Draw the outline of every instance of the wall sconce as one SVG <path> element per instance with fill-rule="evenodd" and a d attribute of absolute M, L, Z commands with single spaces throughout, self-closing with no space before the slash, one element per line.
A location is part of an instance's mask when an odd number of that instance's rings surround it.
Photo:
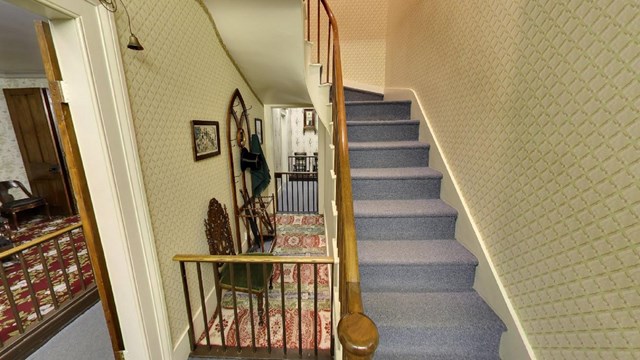
<path fill-rule="evenodd" d="M 126 7 L 126 6 L 122 0 L 120 1 L 125 11 L 127 17 L 129 30 L 130 34 L 129 42 L 127 48 L 138 51 L 144 50 L 144 47 L 140 43 L 137 37 L 133 33 L 131 29 L 131 23 L 130 16 Z M 117 0 L 99 0 L 101 5 L 110 12 L 115 13 L 117 9 Z"/>

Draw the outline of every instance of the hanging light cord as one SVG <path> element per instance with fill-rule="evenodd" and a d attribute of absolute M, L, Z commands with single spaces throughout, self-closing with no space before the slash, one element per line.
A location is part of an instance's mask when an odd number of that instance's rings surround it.
<path fill-rule="evenodd" d="M 106 9 L 110 12 L 115 13 L 117 10 L 117 1 L 115 0 L 99 0 L 100 4 Z M 129 30 L 132 35 L 132 33 L 130 16 L 128 12 L 128 11 L 124 2 L 120 1 L 125 11 L 127 17 Z"/>

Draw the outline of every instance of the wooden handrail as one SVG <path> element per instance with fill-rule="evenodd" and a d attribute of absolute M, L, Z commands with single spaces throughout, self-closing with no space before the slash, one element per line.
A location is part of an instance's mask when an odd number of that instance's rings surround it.
<path fill-rule="evenodd" d="M 82 222 L 71 225 L 56 231 L 46 234 L 28 242 L 24 244 L 15 247 L 6 251 L 0 253 L 0 259 L 14 255 L 23 251 L 30 248 L 61 235 L 82 227 Z"/>
<path fill-rule="evenodd" d="M 374 322 L 364 314 L 360 286 L 360 279 L 357 248 L 350 166 L 346 120 L 345 100 L 338 26 L 334 15 L 326 0 L 317 0 L 322 4 L 329 21 L 329 26 L 327 44 L 331 44 L 331 36 L 333 36 L 333 47 L 327 49 L 327 67 L 331 70 L 331 49 L 333 53 L 333 79 L 332 93 L 334 133 L 334 143 L 336 152 L 334 168 L 337 176 L 337 187 L 336 202 L 338 209 L 338 251 L 340 259 L 340 283 L 341 319 L 338 325 L 338 337 L 343 347 L 345 359 L 371 359 L 378 345 L 379 335 Z M 317 32 L 320 33 L 320 12 L 317 13 L 318 25 Z M 318 39 L 318 48 L 320 44 Z"/>
<path fill-rule="evenodd" d="M 217 263 L 244 263 L 277 264 L 283 263 L 288 264 L 330 264 L 334 263 L 334 259 L 332 257 L 320 256 L 281 256 L 237 255 L 209 255 L 187 254 L 178 254 L 173 257 L 173 261 L 186 262 Z"/>

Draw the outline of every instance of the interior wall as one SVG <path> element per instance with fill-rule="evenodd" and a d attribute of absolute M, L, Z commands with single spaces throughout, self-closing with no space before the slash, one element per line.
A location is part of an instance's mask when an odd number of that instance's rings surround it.
<path fill-rule="evenodd" d="M 340 39 L 341 55 L 345 85 L 375 91 L 381 91 L 385 82 L 385 62 L 388 0 L 331 0 L 329 4 L 338 24 Z M 315 28 L 316 24 L 315 10 L 312 10 L 312 34 L 311 41 L 316 42 Z M 323 14 L 321 25 L 321 39 L 326 39 L 326 18 Z M 321 43 L 321 56 L 326 56 L 326 40 Z M 314 62 L 317 54 L 313 53 L 312 58 Z M 326 66 L 326 59 L 322 59 L 321 62 Z M 312 1 L 314 7 L 316 2 Z"/>
<path fill-rule="evenodd" d="M 129 36 L 127 19 L 122 10 L 117 11 L 116 19 L 135 128 L 137 143 L 153 230 L 172 336 L 175 343 L 183 337 L 188 326 L 179 267 L 171 258 L 177 254 L 209 254 L 203 223 L 206 216 L 209 198 L 215 197 L 233 213 L 226 131 L 227 107 L 235 88 L 239 88 L 249 110 L 249 118 L 263 117 L 263 105 L 256 99 L 227 55 L 217 36 L 212 22 L 200 1 L 166 0 L 128 0 L 127 4 L 132 27 L 145 49 L 140 52 L 125 49 Z M 195 162 L 192 146 L 191 120 L 214 120 L 220 123 L 221 155 Z M 193 307 L 199 307 L 199 299 L 194 296 Z M 195 279 L 190 279 L 190 284 L 196 284 Z"/>
<path fill-rule="evenodd" d="M 637 242 L 640 237 L 640 71 L 640 8 L 635 0 L 574 2 L 554 1 L 493 1 L 405 0 L 389 8 L 385 86 L 413 88 L 417 93 L 468 208 L 538 359 L 632 358 L 640 352 L 640 266 Z"/>
<path fill-rule="evenodd" d="M 4 94 L 1 90 L 7 88 L 29 88 L 33 87 L 44 88 L 48 88 L 48 84 L 46 78 L 15 78 L 0 78 L 0 181 L 9 180 L 18 180 L 24 184 L 30 190 L 30 186 L 16 138 L 8 108 Z"/>
<path fill-rule="evenodd" d="M 312 156 L 316 152 L 318 152 L 318 133 L 310 130 L 304 131 L 304 108 L 275 108 L 273 111 L 274 124 L 278 123 L 276 127 L 274 126 L 274 142 L 278 142 L 276 155 L 277 159 L 275 164 L 277 171 L 293 171 L 288 168 L 289 160 L 288 156 L 293 156 L 295 152 L 305 152 L 308 156 Z M 316 123 L 316 130 L 319 124 Z"/>
<path fill-rule="evenodd" d="M 317 131 L 308 130 L 304 131 L 304 108 L 293 108 L 288 109 L 287 118 L 289 125 L 289 130 L 291 134 L 290 139 L 290 153 L 287 154 L 292 156 L 294 152 L 305 152 L 308 156 L 312 156 L 314 152 L 318 152 L 318 138 Z M 316 121 L 316 130 L 318 127 L 317 120 Z"/>

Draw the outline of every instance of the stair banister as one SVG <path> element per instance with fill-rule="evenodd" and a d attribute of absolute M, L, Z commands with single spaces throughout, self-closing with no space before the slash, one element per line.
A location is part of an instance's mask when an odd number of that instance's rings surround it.
<path fill-rule="evenodd" d="M 345 102 L 338 26 L 335 17 L 326 0 L 320 0 L 329 20 L 329 27 L 327 44 L 331 44 L 331 35 L 333 35 L 333 77 L 332 96 L 334 135 L 334 143 L 336 150 L 334 169 L 337 175 L 337 187 L 336 202 L 338 209 L 338 251 L 340 259 L 340 285 L 341 319 L 338 325 L 338 337 L 343 347 L 343 354 L 345 359 L 371 359 L 378 345 L 378 331 L 373 321 L 364 314 L 360 288 L 360 281 L 351 179 L 348 145 Z M 320 11 L 317 15 L 317 34 L 320 35 Z M 327 59 L 330 59 L 331 47 L 327 48 Z M 331 68 L 329 60 L 326 67 Z M 316 46 L 320 47 L 319 38 Z M 320 56 L 318 51 L 318 62 Z"/>

